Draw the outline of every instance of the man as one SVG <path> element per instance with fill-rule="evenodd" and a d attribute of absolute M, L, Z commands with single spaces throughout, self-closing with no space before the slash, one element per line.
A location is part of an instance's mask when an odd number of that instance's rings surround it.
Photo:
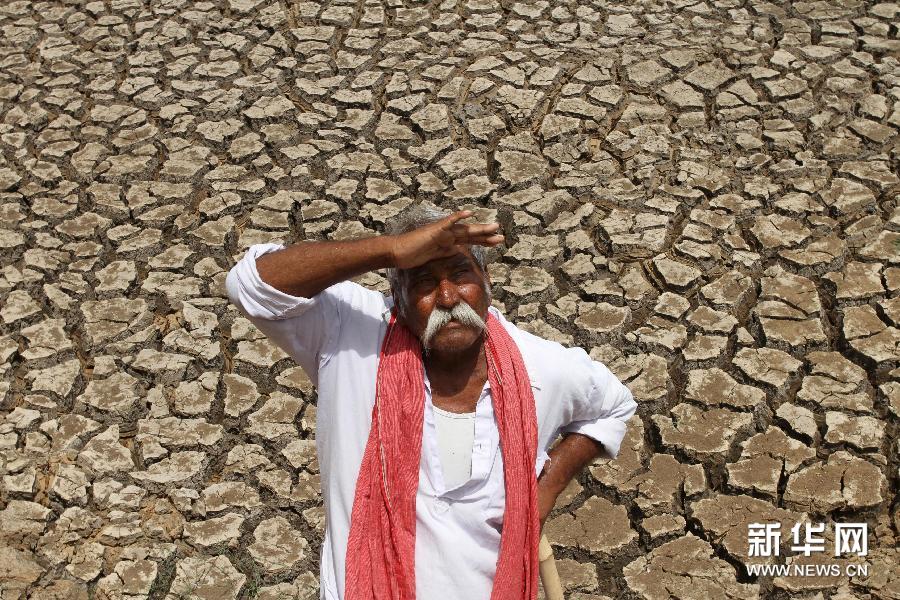
<path fill-rule="evenodd" d="M 316 437 L 326 515 L 326 530 L 321 559 L 321 597 L 328 600 L 391 598 L 427 600 L 534 600 L 537 586 L 536 555 L 539 531 L 561 492 L 579 471 L 602 453 L 614 459 L 636 405 L 630 393 L 608 369 L 579 348 L 568 349 L 518 329 L 492 307 L 485 250 L 504 241 L 497 224 L 463 224 L 472 211 L 449 212 L 419 204 L 397 218 L 391 234 L 348 242 L 304 242 L 285 248 L 275 244 L 255 244 L 229 273 L 226 284 L 230 300 L 262 331 L 303 367 L 318 389 Z M 391 298 L 347 280 L 382 267 L 388 269 Z M 559 433 L 569 434 L 549 451 Z"/>

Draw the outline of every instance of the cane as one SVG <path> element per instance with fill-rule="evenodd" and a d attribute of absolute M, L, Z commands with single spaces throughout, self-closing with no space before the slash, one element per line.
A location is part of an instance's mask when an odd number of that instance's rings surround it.
<path fill-rule="evenodd" d="M 552 549 L 550 544 L 545 535 L 541 534 L 538 551 L 539 565 L 539 572 L 546 600 L 563 600 L 563 592 Z"/>

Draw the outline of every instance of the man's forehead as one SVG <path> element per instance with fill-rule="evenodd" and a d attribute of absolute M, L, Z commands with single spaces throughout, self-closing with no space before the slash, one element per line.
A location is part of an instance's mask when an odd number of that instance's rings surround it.
<path fill-rule="evenodd" d="M 458 252 L 451 256 L 431 260 L 419 266 L 408 270 L 411 274 L 428 271 L 433 267 L 440 266 L 452 266 L 476 264 L 472 257 L 462 252 Z"/>

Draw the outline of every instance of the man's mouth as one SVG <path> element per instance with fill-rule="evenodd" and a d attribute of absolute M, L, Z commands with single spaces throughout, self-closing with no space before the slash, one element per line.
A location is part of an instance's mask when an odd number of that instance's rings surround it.
<path fill-rule="evenodd" d="M 420 335 L 420 339 L 426 351 L 430 348 L 433 338 L 449 327 L 449 331 L 456 331 L 460 334 L 464 328 L 469 331 L 482 330 L 486 327 L 481 317 L 465 302 L 461 302 L 451 310 L 436 307 L 426 320 L 425 327 Z M 453 315 L 454 311 L 460 318 Z"/>

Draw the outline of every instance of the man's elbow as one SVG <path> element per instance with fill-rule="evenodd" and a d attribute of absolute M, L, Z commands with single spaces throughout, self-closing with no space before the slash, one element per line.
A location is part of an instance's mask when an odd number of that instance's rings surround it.
<path fill-rule="evenodd" d="M 637 407 L 637 403 L 632 393 L 627 387 L 623 386 L 619 401 L 615 407 L 612 416 L 623 421 L 627 421 L 636 413 Z"/>
<path fill-rule="evenodd" d="M 237 271 L 238 269 L 238 265 L 234 265 L 229 271 L 226 277 L 225 284 L 226 295 L 230 303 L 234 305 L 241 313 L 244 313 L 243 305 L 240 299 L 240 289 L 241 285 Z"/>

